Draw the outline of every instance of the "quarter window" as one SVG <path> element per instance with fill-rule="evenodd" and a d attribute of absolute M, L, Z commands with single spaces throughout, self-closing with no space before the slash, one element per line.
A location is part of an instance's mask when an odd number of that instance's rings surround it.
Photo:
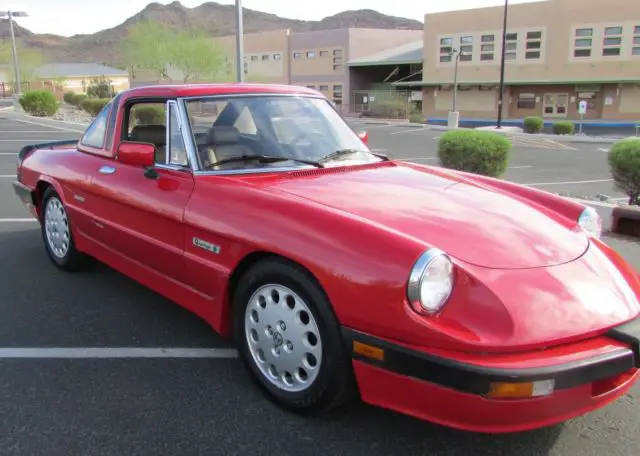
<path fill-rule="evenodd" d="M 103 148 L 107 122 L 111 110 L 112 104 L 111 102 L 104 106 L 104 107 L 96 117 L 92 123 L 87 129 L 81 140 L 81 144 L 95 148 Z"/>
<path fill-rule="evenodd" d="M 169 103 L 169 156 L 168 158 L 169 164 L 181 166 L 188 166 L 188 161 L 185 143 L 181 132 L 177 109 L 175 103 Z"/>

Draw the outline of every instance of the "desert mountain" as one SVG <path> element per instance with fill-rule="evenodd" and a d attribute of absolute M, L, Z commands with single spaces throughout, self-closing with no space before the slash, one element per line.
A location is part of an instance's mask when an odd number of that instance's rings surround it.
<path fill-rule="evenodd" d="M 141 11 L 114 28 L 102 30 L 90 35 L 75 35 L 71 37 L 37 34 L 15 24 L 14 30 L 17 37 L 25 46 L 42 50 L 46 61 L 67 63 L 82 62 L 92 62 L 116 65 L 118 61 L 117 54 L 118 45 L 130 27 L 140 21 L 151 20 L 177 27 L 193 25 L 205 28 L 211 36 L 223 36 L 235 33 L 235 6 L 209 2 L 193 8 L 188 8 L 176 1 L 166 5 L 154 2 L 149 4 Z M 271 14 L 244 8 L 243 20 L 245 33 L 249 33 L 288 28 L 295 32 L 322 30 L 350 27 L 392 29 L 407 29 L 420 30 L 424 27 L 420 21 L 385 15 L 373 10 L 366 10 L 347 11 L 315 21 L 304 21 L 284 18 Z M 0 41 L 10 39 L 8 20 L 1 20 L 0 25 Z"/>

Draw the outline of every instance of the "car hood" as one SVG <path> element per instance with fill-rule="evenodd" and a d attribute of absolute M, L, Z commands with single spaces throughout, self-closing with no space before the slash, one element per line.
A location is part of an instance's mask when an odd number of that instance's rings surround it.
<path fill-rule="evenodd" d="M 400 164 L 387 164 L 379 166 L 348 167 L 296 172 L 263 181 L 265 185 L 356 216 L 364 220 L 413 238 L 429 246 L 436 247 L 465 262 L 479 266 L 501 269 L 517 269 L 550 266 L 569 262 L 583 255 L 589 247 L 589 241 L 583 233 L 572 231 L 524 200 L 432 171 L 427 167 L 420 169 Z"/>

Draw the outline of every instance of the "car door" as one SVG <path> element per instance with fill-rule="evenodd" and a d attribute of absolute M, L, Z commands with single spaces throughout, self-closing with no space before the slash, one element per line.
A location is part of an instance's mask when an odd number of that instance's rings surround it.
<path fill-rule="evenodd" d="M 190 168 L 174 102 L 170 100 L 166 105 L 166 116 L 160 124 L 156 115 L 155 123 L 138 125 L 133 128 L 122 126 L 128 141 L 150 142 L 156 144 L 155 176 L 150 177 L 143 167 L 122 163 L 115 159 L 110 163 L 102 165 L 94 170 L 92 185 L 93 194 L 91 208 L 93 219 L 91 235 L 94 239 L 118 254 L 138 262 L 142 266 L 184 283 L 184 269 L 183 265 L 184 239 L 183 213 L 194 187 L 193 175 Z M 135 106 L 128 106 L 130 114 L 123 116 L 125 122 L 136 117 Z M 158 106 L 144 108 L 157 109 L 164 105 Z"/>

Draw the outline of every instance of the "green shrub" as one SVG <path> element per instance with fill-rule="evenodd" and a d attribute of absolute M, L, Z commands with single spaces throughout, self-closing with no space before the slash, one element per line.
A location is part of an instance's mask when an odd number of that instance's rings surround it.
<path fill-rule="evenodd" d="M 112 98 L 114 95 L 114 90 L 111 84 L 111 81 L 104 78 L 105 77 L 100 77 L 92 80 L 87 88 L 87 93 L 88 97 L 93 98 L 101 99 L 106 98 Z"/>
<path fill-rule="evenodd" d="M 74 92 L 70 91 L 66 91 L 65 93 L 64 91 L 63 98 L 64 102 L 70 104 L 72 103 L 72 99 L 74 95 Z"/>
<path fill-rule="evenodd" d="M 71 104 L 77 107 L 81 107 L 82 103 L 87 97 L 85 94 L 73 94 L 71 97 Z"/>
<path fill-rule="evenodd" d="M 479 174 L 491 177 L 498 177 L 504 174 L 508 166 L 511 144 L 509 140 L 500 134 L 488 131 L 459 130 L 445 132 L 438 141 L 438 153 L 441 165 L 448 168 Z"/>
<path fill-rule="evenodd" d="M 145 105 L 133 107 L 132 111 L 137 124 L 150 125 L 165 124 L 165 110 L 163 106 Z"/>
<path fill-rule="evenodd" d="M 612 145 L 608 157 L 608 161 L 614 182 L 618 188 L 629 196 L 629 204 L 640 205 L 640 138 L 627 138 L 618 141 Z"/>
<path fill-rule="evenodd" d="M 569 121 L 559 121 L 553 124 L 553 132 L 558 135 L 570 135 L 574 133 L 575 129 L 575 124 Z"/>
<path fill-rule="evenodd" d="M 410 123 L 420 123 L 420 124 L 424 123 L 424 117 L 421 113 L 417 112 L 413 112 L 415 113 L 411 113 L 409 119 Z"/>
<path fill-rule="evenodd" d="M 524 119 L 524 132 L 532 134 L 534 133 L 538 133 L 543 130 L 544 123 L 543 118 L 536 116 L 531 116 Z"/>
<path fill-rule="evenodd" d="M 87 98 L 82 102 L 81 107 L 82 109 L 87 112 L 91 115 L 95 117 L 110 100 L 109 98 L 100 98 L 102 99 L 94 98 Z"/>
<path fill-rule="evenodd" d="M 29 91 L 20 97 L 19 102 L 23 110 L 32 115 L 42 117 L 51 116 L 57 112 L 59 105 L 53 93 L 45 90 L 43 91 Z"/>

